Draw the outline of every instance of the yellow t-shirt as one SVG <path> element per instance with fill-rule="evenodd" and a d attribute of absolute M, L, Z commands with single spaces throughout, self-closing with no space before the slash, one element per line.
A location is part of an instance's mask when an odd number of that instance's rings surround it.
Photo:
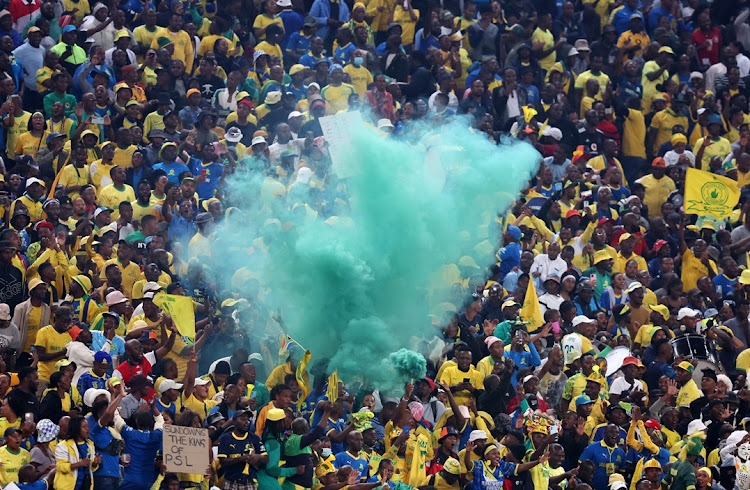
<path fill-rule="evenodd" d="M 651 112 L 651 101 L 658 92 L 657 86 L 663 83 L 669 76 L 667 71 L 665 70 L 662 75 L 652 81 L 648 79 L 647 75 L 660 69 L 660 65 L 656 61 L 652 60 L 645 63 L 642 72 L 642 79 L 641 81 L 643 89 L 643 99 L 642 97 L 643 104 L 642 106 L 644 111 Z"/>
<path fill-rule="evenodd" d="M 19 136 L 15 144 L 15 156 L 26 155 L 30 155 L 35 156 L 41 148 L 46 147 L 46 139 L 49 133 L 45 130 L 41 137 L 35 136 L 29 131 L 26 131 Z"/>
<path fill-rule="evenodd" d="M 483 390 L 484 388 L 483 382 L 484 378 L 481 373 L 472 366 L 469 368 L 468 372 L 461 371 L 457 366 L 448 366 L 442 373 L 440 377 L 440 382 L 448 384 L 448 386 L 454 386 L 460 384 L 466 379 L 477 389 Z M 465 390 L 454 394 L 456 401 L 459 405 L 464 405 L 469 401 L 473 399 L 473 397 L 469 391 Z"/>
<path fill-rule="evenodd" d="M 90 183 L 90 176 L 88 163 L 82 168 L 75 167 L 75 164 L 70 164 L 65 166 L 61 172 L 58 184 L 65 187 L 82 186 Z M 80 194 L 77 190 L 68 194 L 71 200 L 78 198 Z"/>
<path fill-rule="evenodd" d="M 154 206 L 151 202 L 146 206 L 141 206 L 136 199 L 131 202 L 133 210 L 133 220 L 141 221 L 144 216 L 149 215 L 155 215 Z"/>
<path fill-rule="evenodd" d="M 658 131 L 653 150 L 655 154 L 661 145 L 671 140 L 673 126 L 680 124 L 685 128 L 687 128 L 689 123 L 687 116 L 677 114 L 670 108 L 657 112 L 652 119 L 651 128 L 657 129 Z"/>
<path fill-rule="evenodd" d="M 719 137 L 718 140 L 712 140 L 711 144 L 705 148 L 701 161 L 702 169 L 708 171 L 709 167 L 709 163 L 714 156 L 719 156 L 722 162 L 723 162 L 726 156 L 732 153 L 731 145 L 729 141 L 723 137 Z M 696 145 L 693 148 L 696 155 L 705 141 L 705 138 L 700 138 L 696 141 Z M 743 187 L 740 184 L 739 187 Z"/>
<path fill-rule="evenodd" d="M 73 341 L 68 332 L 58 333 L 51 324 L 37 331 L 35 343 L 33 344 L 36 346 L 44 347 L 47 353 L 55 353 L 64 350 L 67 344 Z M 57 359 L 49 361 L 40 361 L 38 364 L 38 371 L 39 379 L 43 381 L 48 382 L 51 374 L 54 372 Z"/>
<path fill-rule="evenodd" d="M 134 153 L 138 148 L 136 145 L 130 145 L 129 147 L 125 148 L 116 147 L 115 150 L 113 160 L 113 164 L 120 167 L 127 168 L 132 167 L 132 157 Z"/>
<path fill-rule="evenodd" d="M 28 124 L 32 114 L 24 110 L 20 116 L 14 116 L 14 124 L 10 128 L 6 128 L 6 133 L 7 137 L 6 144 L 6 153 L 10 160 L 15 159 L 16 153 L 16 142 L 20 136 L 22 134 L 28 131 Z"/>
<path fill-rule="evenodd" d="M 605 0 L 599 0 L 598 2 L 595 0 L 583 0 L 583 3 L 595 3 L 594 10 L 599 14 L 600 20 L 600 29 L 602 29 L 607 23 L 609 16 L 609 7 L 616 2 Z"/>
<path fill-rule="evenodd" d="M 665 176 L 660 179 L 656 179 L 651 173 L 636 181 L 641 183 L 646 189 L 646 194 L 642 202 L 647 205 L 649 209 L 660 210 L 662 205 L 667 199 L 670 193 L 675 190 L 675 185 L 673 180 L 669 177 Z"/>
<path fill-rule="evenodd" d="M 36 85 L 38 93 L 44 93 L 47 89 L 43 83 L 51 78 L 51 75 L 55 72 L 52 68 L 45 66 L 41 67 L 43 68 L 38 69 L 35 76 Z"/>
<path fill-rule="evenodd" d="M 690 403 L 695 400 L 702 396 L 701 392 L 698 388 L 694 380 L 690 379 L 679 391 L 677 395 L 676 404 L 677 407 L 689 407 Z"/>
<path fill-rule="evenodd" d="M 575 88 L 579 90 L 585 91 L 586 82 L 591 79 L 594 79 L 598 81 L 600 85 L 600 97 L 603 97 L 610 79 L 605 73 L 601 72 L 597 75 L 595 75 L 589 70 L 580 74 L 576 79 L 575 84 Z"/>
<path fill-rule="evenodd" d="M 153 40 L 156 34 L 159 30 L 159 26 L 155 26 L 154 31 L 149 31 L 145 25 L 137 26 L 133 31 L 133 35 L 136 42 L 140 45 L 148 49 L 150 47 Z"/>
<path fill-rule="evenodd" d="M 114 259 L 107 260 L 100 274 L 100 279 L 106 282 L 106 267 L 111 264 L 117 264 L 122 272 L 122 286 L 125 291 L 125 295 L 130 298 L 132 289 L 134 284 L 141 275 L 140 267 L 132 261 L 126 266 L 124 268 L 118 258 L 112 258 Z"/>
<path fill-rule="evenodd" d="M 414 43 L 415 35 L 415 27 L 420 15 L 419 9 L 412 9 L 417 18 L 416 20 L 412 20 L 408 9 L 403 8 L 402 4 L 398 4 L 393 15 L 393 22 L 398 23 L 402 29 L 402 46 L 410 46 Z"/>
<path fill-rule="evenodd" d="M 115 212 L 112 219 L 117 219 L 119 216 L 118 208 L 120 203 L 124 201 L 131 202 L 135 200 L 135 194 L 133 188 L 126 184 L 122 184 L 125 186 L 121 189 L 117 189 L 114 184 L 111 184 L 102 188 L 97 199 L 97 203 L 101 206 L 108 207 L 116 211 Z"/>
<path fill-rule="evenodd" d="M 356 93 L 354 88 L 351 84 L 343 83 L 339 86 L 328 85 L 322 89 L 321 96 L 326 100 L 326 113 L 330 115 L 335 114 L 340 111 L 348 110 L 348 99 L 351 94 Z"/>
<path fill-rule="evenodd" d="M 23 351 L 29 353 L 35 341 L 37 333 L 41 328 L 40 324 L 42 315 L 42 306 L 38 307 L 32 307 L 29 313 L 27 323 L 27 336 L 25 345 L 23 347 Z"/>
<path fill-rule="evenodd" d="M 373 77 L 369 70 L 363 67 L 356 67 L 352 64 L 349 64 L 344 67 L 343 71 L 350 76 L 351 84 L 354 88 L 355 92 L 362 97 L 367 90 L 367 86 L 373 83 Z"/>
<path fill-rule="evenodd" d="M 276 24 L 283 28 L 283 23 L 282 19 L 278 16 L 269 17 L 264 13 L 259 14 L 261 15 L 257 15 L 253 23 L 253 29 L 267 29 L 270 24 Z M 264 34 L 258 37 L 259 41 L 265 40 L 266 37 L 264 32 Z"/>
<path fill-rule="evenodd" d="M 281 58 L 283 57 L 283 53 L 280 45 L 276 44 L 272 44 L 266 41 L 261 41 L 263 42 L 258 43 L 255 49 L 263 51 L 270 56 L 277 56 Z"/>
<path fill-rule="evenodd" d="M 91 182 L 96 188 L 98 194 L 102 188 L 112 183 L 110 172 L 114 165 L 112 164 L 103 164 L 103 160 L 94 161 L 89 168 L 89 172 L 91 176 Z"/>
<path fill-rule="evenodd" d="M 623 156 L 631 156 L 646 159 L 645 145 L 646 133 L 645 118 L 642 111 L 633 109 L 629 109 L 629 115 L 624 119 L 622 145 L 623 143 Z"/>
<path fill-rule="evenodd" d="M 624 59 L 628 60 L 642 56 L 643 51 L 649 44 L 651 40 L 644 30 L 638 33 L 634 33 L 629 30 L 623 33 L 619 38 L 617 44 L 618 48 L 630 48 L 637 45 L 641 47 L 641 49 L 632 52 L 626 55 Z"/>
<path fill-rule="evenodd" d="M 682 273 L 681 277 L 685 292 L 697 287 L 697 280 L 703 276 L 709 276 L 708 270 L 701 260 L 694 255 L 692 251 L 688 248 L 682 256 Z M 709 259 L 711 267 L 716 274 L 718 271 L 715 262 L 711 259 Z"/>
<path fill-rule="evenodd" d="M 646 262 L 644 258 L 634 253 L 630 257 L 626 258 L 619 251 L 614 259 L 614 262 L 612 268 L 612 273 L 624 273 L 626 264 L 630 260 L 635 260 L 638 264 L 638 270 L 648 270 Z"/>
<path fill-rule="evenodd" d="M 90 4 L 88 0 L 62 0 L 66 11 L 71 12 L 77 9 L 77 10 L 73 16 L 75 20 L 79 22 L 83 20 L 83 18 L 91 12 Z"/>
<path fill-rule="evenodd" d="M 542 30 L 541 28 L 537 27 L 534 31 L 531 38 L 532 44 L 540 42 L 544 42 L 544 50 L 551 49 L 554 45 L 554 35 L 548 30 Z M 556 52 L 553 50 L 550 54 L 545 57 L 538 60 L 540 65 L 543 70 L 548 71 L 556 61 Z"/>
<path fill-rule="evenodd" d="M 0 485 L 5 486 L 12 482 L 18 483 L 18 473 L 21 467 L 30 463 L 30 453 L 25 449 L 19 448 L 18 452 L 12 452 L 6 444 L 5 446 L 0 447 L 0 460 L 2 463 L 0 466 Z"/>
<path fill-rule="evenodd" d="M 202 402 L 200 401 L 192 394 L 187 398 L 185 398 L 183 393 L 182 398 L 182 406 L 188 408 L 193 411 L 197 413 L 202 421 L 207 417 L 213 407 L 219 405 L 219 402 L 214 400 L 208 399 Z"/>
<path fill-rule="evenodd" d="M 180 59 L 185 65 L 185 69 L 186 73 L 192 73 L 194 60 L 194 55 L 193 40 L 187 32 L 183 30 L 173 34 L 168 28 L 165 27 L 158 30 L 153 36 L 150 48 L 154 49 L 158 49 L 158 37 L 166 37 L 173 41 L 174 45 L 174 53 L 171 59 Z"/>

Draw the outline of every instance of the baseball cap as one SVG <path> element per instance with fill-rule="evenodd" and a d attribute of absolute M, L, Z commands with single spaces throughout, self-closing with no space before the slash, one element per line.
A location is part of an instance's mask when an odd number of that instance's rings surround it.
<path fill-rule="evenodd" d="M 171 389 L 179 390 L 183 388 L 183 384 L 175 382 L 174 380 L 168 379 L 164 379 L 159 385 L 158 390 L 160 394 L 162 394 Z"/>
<path fill-rule="evenodd" d="M 575 401 L 575 403 L 576 407 L 588 404 L 594 403 L 592 399 L 588 396 L 588 395 L 585 394 L 578 396 Z"/>
<path fill-rule="evenodd" d="M 112 364 L 112 360 L 110 355 L 106 352 L 102 351 L 99 351 L 95 353 L 94 357 L 94 361 L 100 363 L 109 365 Z"/>
<path fill-rule="evenodd" d="M 587 323 L 592 323 L 596 321 L 584 315 L 577 315 L 572 321 L 573 327 L 577 327 L 579 325 Z"/>
<path fill-rule="evenodd" d="M 653 160 L 651 165 L 652 167 L 661 168 L 666 168 L 666 163 L 663 157 L 658 157 Z"/>
<path fill-rule="evenodd" d="M 626 289 L 627 294 L 628 293 L 632 292 L 637 289 L 643 288 L 643 285 L 639 282 L 637 281 L 635 281 L 629 285 Z"/>
<path fill-rule="evenodd" d="M 662 46 L 658 51 L 658 53 L 667 53 L 673 55 L 675 54 L 671 47 L 667 46 Z"/>
<path fill-rule="evenodd" d="M 682 307 L 678 312 L 677 321 L 681 320 L 686 317 L 690 317 L 693 318 L 700 315 L 700 311 L 692 309 L 693 308 L 687 307 Z"/>
<path fill-rule="evenodd" d="M 41 180 L 35 177 L 34 177 L 27 179 L 25 187 L 28 189 L 29 187 L 35 183 L 39 184 L 43 187 L 46 188 L 46 187 L 45 183 Z"/>
<path fill-rule="evenodd" d="M 194 381 L 195 386 L 203 386 L 209 384 L 211 381 L 208 379 L 199 378 L 195 378 L 195 383 Z"/>
<path fill-rule="evenodd" d="M 93 216 L 95 219 L 99 215 L 105 212 L 112 212 L 114 211 L 110 208 L 102 206 L 99 206 L 94 212 Z"/>
<path fill-rule="evenodd" d="M 695 368 L 690 362 L 686 361 L 682 361 L 676 366 L 677 368 L 682 369 L 692 374 Z"/>

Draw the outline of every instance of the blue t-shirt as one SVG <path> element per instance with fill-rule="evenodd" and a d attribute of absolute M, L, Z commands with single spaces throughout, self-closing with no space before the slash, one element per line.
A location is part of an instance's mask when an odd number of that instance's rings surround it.
<path fill-rule="evenodd" d="M 620 447 L 612 448 L 609 447 L 602 441 L 590 444 L 583 452 L 579 458 L 579 462 L 590 460 L 594 463 L 595 469 L 592 481 L 594 490 L 606 490 L 608 487 L 609 474 L 623 470 L 625 466 L 625 453 Z"/>
<path fill-rule="evenodd" d="M 310 48 L 310 44 L 313 36 L 307 37 L 301 32 L 293 32 L 289 38 L 288 42 L 285 49 L 300 56 L 301 57 L 307 54 Z"/>
<path fill-rule="evenodd" d="M 90 370 L 81 375 L 79 378 L 77 387 L 80 394 L 83 395 L 87 390 L 92 388 L 97 389 L 106 389 L 106 383 L 109 377 L 106 373 L 102 378 L 97 376 Z"/>
<path fill-rule="evenodd" d="M 191 170 L 184 164 L 176 161 L 170 164 L 166 164 L 163 162 L 158 163 L 153 166 L 153 170 L 163 170 L 166 174 L 169 181 L 179 185 L 179 176 L 182 172 L 186 172 Z"/>
<path fill-rule="evenodd" d="M 88 458 L 89 454 L 89 448 L 88 443 L 84 441 L 83 443 L 76 443 L 80 459 Z M 86 477 L 86 471 L 78 471 L 76 481 L 75 488 L 77 489 L 82 487 L 83 482 Z"/>
<path fill-rule="evenodd" d="M 335 421 L 329 419 L 326 425 L 325 430 L 326 436 L 330 437 L 330 433 L 343 432 L 345 425 L 345 421 L 342 419 Z M 332 453 L 337 454 L 345 451 L 344 443 L 331 441 L 331 445 Z"/>
<path fill-rule="evenodd" d="M 498 255 L 501 261 L 500 268 L 500 279 L 502 280 L 505 276 L 508 273 L 515 267 L 520 267 L 520 259 L 522 250 L 520 244 L 516 242 L 507 245 L 500 250 Z"/>
<path fill-rule="evenodd" d="M 347 465 L 352 467 L 354 470 L 358 471 L 361 476 L 366 476 L 368 473 L 368 463 L 367 459 L 361 456 L 361 454 L 355 457 L 346 451 L 336 454 L 334 463 L 336 468 L 340 468 Z"/>
<path fill-rule="evenodd" d="M 201 160 L 191 157 L 188 163 L 190 170 L 196 178 L 205 172 L 205 182 L 198 184 L 196 188 L 196 192 L 201 200 L 211 199 L 214 195 L 224 171 L 224 165 L 218 162 L 215 162 L 205 165 Z"/>
<path fill-rule="evenodd" d="M 493 471 L 485 461 L 475 461 L 472 472 L 473 474 L 473 479 L 471 483 L 471 490 L 503 490 L 504 478 L 514 475 L 516 471 L 517 465 L 500 459 L 498 466 Z"/>
<path fill-rule="evenodd" d="M 721 294 L 723 301 L 729 294 L 734 292 L 734 286 L 738 281 L 738 277 L 733 279 L 729 279 L 726 275 L 722 273 L 714 277 L 713 280 L 715 286 L 715 290 L 717 294 Z"/>
<path fill-rule="evenodd" d="M 114 438 L 108 427 L 101 427 L 97 419 L 94 418 L 92 414 L 86 417 L 86 419 L 89 425 L 90 431 L 90 438 L 94 444 L 98 454 L 102 456 L 102 462 L 94 473 L 97 476 L 120 477 L 119 456 L 108 454 L 102 450 L 106 448 L 113 442 Z M 85 472 L 79 471 L 78 474 L 79 480 Z"/>

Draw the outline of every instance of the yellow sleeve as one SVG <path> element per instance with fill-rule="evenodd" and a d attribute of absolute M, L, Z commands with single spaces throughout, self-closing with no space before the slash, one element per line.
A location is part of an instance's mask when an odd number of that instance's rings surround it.
<path fill-rule="evenodd" d="M 597 222 L 595 221 L 591 221 L 584 231 L 580 237 L 582 243 L 586 243 L 590 242 L 594 232 L 597 226 Z"/>
<path fill-rule="evenodd" d="M 643 444 L 636 439 L 635 434 L 636 425 L 638 425 L 638 428 L 643 429 L 642 423 L 639 419 L 638 424 L 631 423 L 627 435 L 626 442 L 628 446 L 632 448 L 636 451 L 641 451 L 643 448 Z M 645 430 L 643 430 L 642 434 L 646 434 Z M 644 439 L 650 439 L 647 435 Z"/>

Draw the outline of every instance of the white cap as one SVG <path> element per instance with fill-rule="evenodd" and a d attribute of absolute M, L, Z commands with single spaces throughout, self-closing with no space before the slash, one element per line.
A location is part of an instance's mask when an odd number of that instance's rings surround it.
<path fill-rule="evenodd" d="M 698 431 L 703 431 L 707 430 L 707 426 L 700 420 L 697 419 L 690 422 L 687 429 L 687 435 L 690 435 Z"/>
<path fill-rule="evenodd" d="M 700 312 L 689 307 L 683 307 L 678 311 L 677 320 L 681 320 L 686 317 L 690 317 L 692 318 L 700 315 Z"/>
<path fill-rule="evenodd" d="M 37 183 L 41 185 L 42 187 L 46 187 L 43 181 L 35 177 L 32 177 L 26 180 L 26 188 L 30 187 L 32 184 Z"/>
<path fill-rule="evenodd" d="M 265 138 L 261 136 L 257 136 L 252 139 L 251 146 L 255 146 L 256 144 L 267 143 L 267 142 Z"/>
<path fill-rule="evenodd" d="M 590 323 L 592 323 L 596 321 L 584 315 L 577 315 L 572 321 L 573 327 L 575 327 L 581 324 Z"/>
<path fill-rule="evenodd" d="M 615 481 L 610 487 L 609 486 L 610 490 L 615 490 L 626 489 L 627 487 L 626 483 L 620 481 Z"/>
<path fill-rule="evenodd" d="M 142 289 L 143 294 L 144 293 L 149 292 L 157 292 L 161 290 L 163 288 L 156 282 L 150 281 L 145 284 Z"/>
<path fill-rule="evenodd" d="M 704 79 L 704 75 L 700 72 L 698 71 L 691 72 L 690 79 L 696 78 L 703 79 Z"/>
<path fill-rule="evenodd" d="M 206 379 L 199 378 L 195 378 L 194 386 L 202 386 L 206 385 L 210 383 L 210 380 Z"/>
<path fill-rule="evenodd" d="M 542 132 L 543 137 L 544 136 L 549 136 L 558 141 L 562 140 L 562 134 L 561 130 L 555 127 L 549 126 L 547 126 Z"/>
<path fill-rule="evenodd" d="M 635 290 L 643 287 L 641 283 L 637 281 L 635 281 L 629 285 L 626 289 L 626 292 L 630 293 L 631 292 Z"/>
<path fill-rule="evenodd" d="M 174 380 L 168 379 L 164 379 L 159 385 L 158 392 L 162 394 L 171 389 L 179 390 L 183 388 L 183 384 L 175 382 Z"/>
<path fill-rule="evenodd" d="M 477 440 L 486 439 L 488 438 L 486 433 L 482 430 L 474 430 L 470 433 L 469 442 L 473 442 Z"/>
<path fill-rule="evenodd" d="M 149 291 L 150 292 L 145 292 L 143 295 L 143 299 L 153 299 L 155 295 L 155 292 Z"/>
<path fill-rule="evenodd" d="M 101 395 L 105 395 L 108 403 L 111 401 L 111 394 L 107 390 L 90 388 L 84 393 L 83 400 L 85 405 L 89 407 L 93 407 L 93 404 L 97 398 Z"/>
<path fill-rule="evenodd" d="M 304 184 L 308 184 L 312 176 L 312 170 L 308 167 L 302 167 L 298 169 L 296 181 Z"/>
<path fill-rule="evenodd" d="M 301 112 L 297 111 L 292 111 L 288 116 L 288 120 L 297 117 L 302 117 L 303 115 Z"/>
<path fill-rule="evenodd" d="M 284 8 L 292 7 L 292 3 L 291 0 L 277 0 L 276 3 L 277 6 Z"/>
<path fill-rule="evenodd" d="M 390 120 L 386 118 L 385 118 L 378 120 L 377 127 L 378 129 L 382 129 L 387 128 L 393 129 L 394 127 Z"/>
<path fill-rule="evenodd" d="M 698 115 L 702 115 L 703 113 L 707 111 L 707 108 L 704 107 L 697 109 L 697 111 L 696 111 Z"/>
<path fill-rule="evenodd" d="M 571 56 L 578 55 L 579 53 L 579 51 L 574 47 L 568 51 L 568 52 L 567 56 Z"/>

